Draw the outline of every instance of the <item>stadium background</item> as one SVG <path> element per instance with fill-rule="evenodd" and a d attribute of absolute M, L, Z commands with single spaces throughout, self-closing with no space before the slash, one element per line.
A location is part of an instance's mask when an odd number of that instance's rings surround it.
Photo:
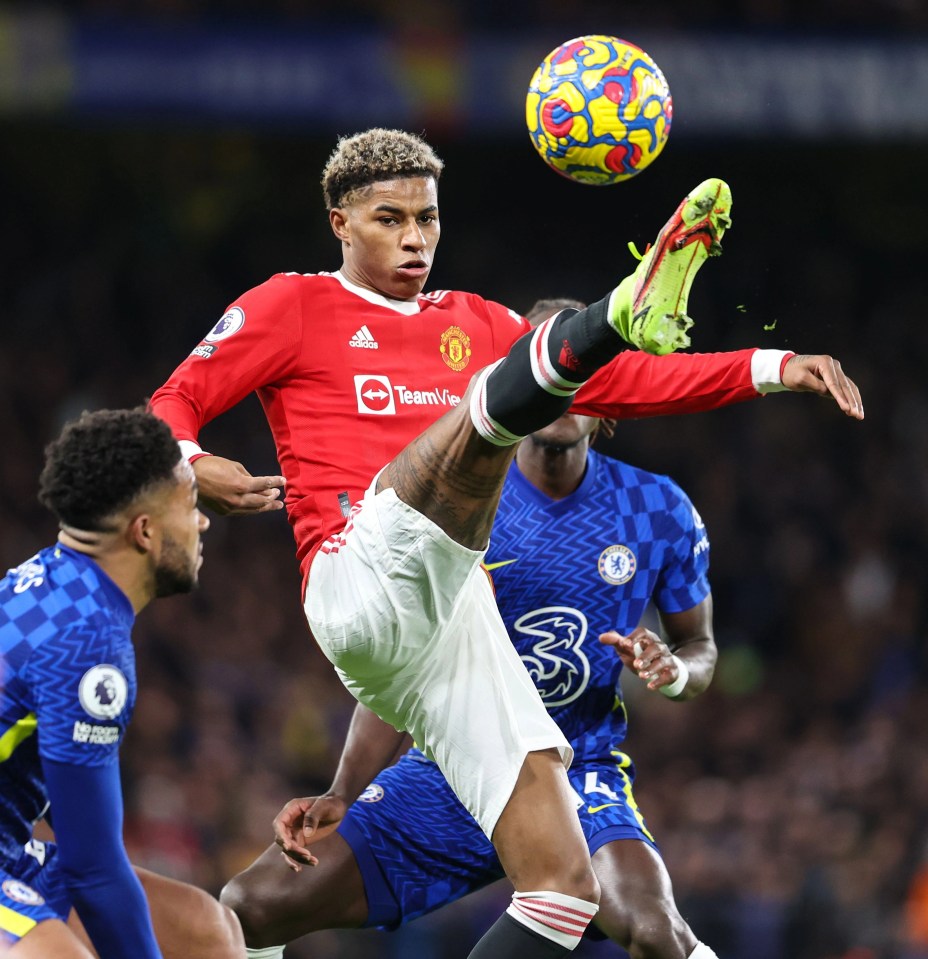
<path fill-rule="evenodd" d="M 647 243 L 688 188 L 710 174 L 728 179 L 736 200 L 725 256 L 702 272 L 692 298 L 696 349 L 717 350 L 757 345 L 834 353 L 865 391 L 867 420 L 857 425 L 815 398 L 779 396 L 706 416 L 622 424 L 611 449 L 618 456 L 676 478 L 691 495 L 710 529 L 720 666 L 711 692 L 682 708 L 627 684 L 638 799 L 666 855 L 682 912 L 722 959 L 922 959 L 928 955 L 928 664 L 925 657 L 928 428 L 924 254 L 928 246 L 928 8 L 919 0 L 802 3 L 772 0 L 605 4 L 412 2 L 398 10 L 376 0 L 321 3 L 269 0 L 260 5 L 230 0 L 87 0 L 62 7 L 8 6 L 0 15 L 0 302 L 0 564 L 14 565 L 54 537 L 53 525 L 34 500 L 42 449 L 64 420 L 86 408 L 136 404 L 159 385 L 238 293 L 277 271 L 335 269 L 339 253 L 325 223 L 317 175 L 337 136 L 376 123 L 424 130 L 448 164 L 440 189 L 444 235 L 430 286 L 472 289 L 525 311 L 537 296 L 598 297 L 632 266 L 625 242 Z M 127 842 L 135 862 L 216 891 L 268 843 L 271 817 L 290 795 L 313 793 L 329 781 L 352 705 L 305 634 L 290 530 L 280 515 L 213 520 L 199 594 L 150 606 L 136 628 L 141 694 L 124 754 Z M 665 154 L 636 181 L 604 191 L 572 185 L 543 168 L 525 136 L 520 99 L 534 64 L 557 42 L 591 31 L 614 33 L 645 45 L 665 71 L 675 96 L 675 125 Z M 462 957 L 507 896 L 497 889 L 396 933 L 322 933 L 289 950 L 292 957 Z M 261 472 L 276 471 L 259 405 L 252 399 L 207 429 L 203 444 Z M 582 955 L 616 955 L 613 946 L 583 947 Z"/>

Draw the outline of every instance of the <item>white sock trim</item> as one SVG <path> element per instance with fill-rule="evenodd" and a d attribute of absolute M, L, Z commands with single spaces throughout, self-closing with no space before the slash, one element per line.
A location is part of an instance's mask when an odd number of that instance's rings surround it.
<path fill-rule="evenodd" d="M 559 313 L 539 325 L 536 329 L 530 344 L 530 358 L 533 375 L 536 382 L 545 391 L 558 396 L 574 396 L 583 384 L 568 380 L 561 375 L 550 360 L 548 344 L 551 326 Z"/>
<path fill-rule="evenodd" d="M 533 932 L 572 951 L 577 947 L 585 930 L 599 909 L 599 905 L 571 896 L 551 891 L 515 892 L 506 913 Z"/>
<path fill-rule="evenodd" d="M 278 946 L 274 946 L 258 949 L 246 948 L 245 952 L 248 959 L 283 959 L 285 946 L 282 945 Z"/>
<path fill-rule="evenodd" d="M 512 433 L 492 418 L 488 413 L 486 407 L 486 383 L 490 374 L 502 362 L 502 358 L 478 374 L 478 379 L 471 394 L 469 410 L 473 426 L 481 437 L 494 445 L 502 447 L 513 445 L 525 438 Z"/>

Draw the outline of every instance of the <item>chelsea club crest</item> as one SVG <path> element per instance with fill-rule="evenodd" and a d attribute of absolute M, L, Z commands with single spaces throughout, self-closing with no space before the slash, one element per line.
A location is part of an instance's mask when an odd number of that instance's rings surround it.
<path fill-rule="evenodd" d="M 632 579 L 637 569 L 637 560 L 634 553 L 625 545 L 612 545 L 603 550 L 598 560 L 598 571 L 603 580 L 613 585 L 623 585 Z"/>

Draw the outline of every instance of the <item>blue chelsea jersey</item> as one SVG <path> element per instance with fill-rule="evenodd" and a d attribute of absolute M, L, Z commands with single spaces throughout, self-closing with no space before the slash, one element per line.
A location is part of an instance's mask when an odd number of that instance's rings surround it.
<path fill-rule="evenodd" d="M 135 658 L 130 636 L 135 614 L 127 597 L 91 558 L 58 544 L 42 551 L 0 579 L 0 862 L 16 860 L 32 833 L 32 822 L 42 815 L 48 802 L 40 763 L 43 759 L 83 766 L 98 766 L 118 762 L 118 748 L 133 709 L 136 696 Z"/>
<path fill-rule="evenodd" d="M 709 544 L 703 523 L 686 495 L 670 478 L 641 470 L 591 451 L 585 476 L 577 490 L 563 500 L 552 500 L 528 482 L 513 462 L 505 484 L 486 559 L 495 584 L 498 604 L 507 630 L 551 714 L 579 752 L 607 748 L 625 738 L 626 722 L 619 681 L 622 664 L 613 648 L 599 644 L 598 634 L 614 629 L 625 635 L 638 626 L 650 600 L 664 613 L 682 612 L 700 604 L 709 594 L 708 572 Z"/>

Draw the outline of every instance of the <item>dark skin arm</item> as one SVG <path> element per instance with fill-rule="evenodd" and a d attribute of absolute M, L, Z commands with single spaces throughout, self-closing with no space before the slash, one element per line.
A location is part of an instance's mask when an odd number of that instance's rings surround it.
<path fill-rule="evenodd" d="M 813 392 L 826 397 L 830 395 L 846 415 L 863 421 L 864 411 L 859 389 L 855 383 L 844 373 L 839 361 L 827 355 L 814 355 L 804 354 L 791 357 L 785 365 L 782 375 L 782 384 L 789 390 L 795 392 Z"/>
<path fill-rule="evenodd" d="M 197 480 L 201 503 L 220 515 L 245 515 L 282 509 L 284 505 L 281 497 L 285 484 L 284 476 L 252 476 L 241 463 L 218 456 L 207 455 L 194 460 L 193 467 Z"/>
<path fill-rule="evenodd" d="M 711 595 L 696 606 L 680 613 L 660 613 L 664 639 L 644 627 L 638 627 L 626 636 L 610 630 L 599 637 L 602 643 L 613 646 L 625 666 L 646 682 L 648 689 L 656 691 L 661 687 L 671 685 L 680 674 L 673 658 L 674 654 L 685 662 L 689 670 L 689 678 L 682 692 L 673 698 L 680 701 L 691 699 L 705 691 L 712 679 L 717 658 L 712 621 L 712 600 Z"/>
<path fill-rule="evenodd" d="M 329 790 L 320 796 L 291 799 L 275 818 L 273 824 L 275 841 L 285 855 L 287 863 L 295 872 L 301 871 L 303 865 L 315 865 L 319 862 L 308 847 L 309 841 L 322 839 L 336 829 L 350 805 L 380 772 L 394 761 L 410 744 L 408 735 L 395 729 L 359 702 L 355 709 L 337 770 Z"/>

